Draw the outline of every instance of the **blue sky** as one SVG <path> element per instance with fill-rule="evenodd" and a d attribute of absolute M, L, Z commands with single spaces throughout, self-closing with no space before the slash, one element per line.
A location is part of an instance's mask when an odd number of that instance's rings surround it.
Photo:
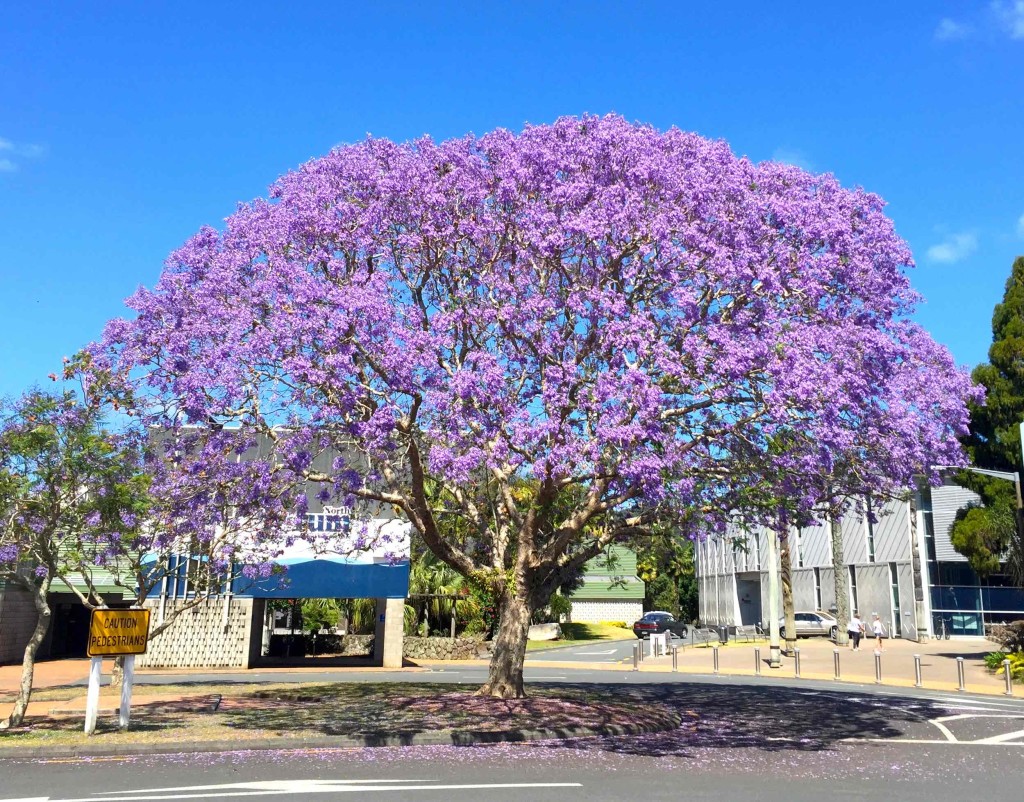
<path fill-rule="evenodd" d="M 277 176 L 336 145 L 372 134 L 403 141 L 427 133 L 437 139 L 551 121 L 560 115 L 613 112 L 663 128 L 675 126 L 725 141 L 752 160 L 782 159 L 879 193 L 919 262 L 911 280 L 925 298 L 917 319 L 966 366 L 984 360 L 991 336 L 990 320 L 1015 256 L 1024 254 L 1024 0 L 1000 2 L 730 3 L 367 3 L 350 10 L 340 3 L 54 3 L 7 0 L 0 32 L 0 395 L 19 393 L 60 366 L 60 358 L 99 336 L 105 320 L 124 313 L 122 300 L 138 286 L 155 282 L 165 256 L 203 224 L 219 225 L 238 203 L 261 195 Z"/>

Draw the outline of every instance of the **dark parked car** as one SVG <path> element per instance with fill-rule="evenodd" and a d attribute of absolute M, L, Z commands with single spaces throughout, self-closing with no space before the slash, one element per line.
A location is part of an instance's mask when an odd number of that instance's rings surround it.
<path fill-rule="evenodd" d="M 683 622 L 676 620 L 671 613 L 660 611 L 653 611 L 647 613 L 640 619 L 633 624 L 633 630 L 636 637 L 642 639 L 651 635 L 666 632 L 677 637 L 686 637 L 687 631 L 687 625 Z"/>

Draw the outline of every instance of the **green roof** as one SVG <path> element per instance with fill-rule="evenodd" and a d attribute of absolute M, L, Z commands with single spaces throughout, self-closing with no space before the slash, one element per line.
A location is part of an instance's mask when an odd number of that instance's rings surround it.
<path fill-rule="evenodd" d="M 645 583 L 636 576 L 621 576 L 617 579 L 612 577 L 603 576 L 601 577 L 587 577 L 581 587 L 568 596 L 573 601 L 596 600 L 616 600 L 620 601 L 633 600 L 642 600 L 645 595 Z"/>
<path fill-rule="evenodd" d="M 587 562 L 583 585 L 568 597 L 574 600 L 642 600 L 645 595 L 645 583 L 635 575 L 637 571 L 637 559 L 635 553 L 623 546 L 613 545 L 602 555 Z"/>

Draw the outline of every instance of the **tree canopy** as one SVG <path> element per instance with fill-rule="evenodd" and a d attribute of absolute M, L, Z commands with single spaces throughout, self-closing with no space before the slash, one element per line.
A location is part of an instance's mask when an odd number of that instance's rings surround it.
<path fill-rule="evenodd" d="M 912 258 L 874 195 L 789 166 L 737 158 L 725 144 L 674 129 L 664 132 L 613 117 L 560 118 L 556 123 L 436 143 L 428 139 L 400 145 L 378 138 L 339 148 L 278 180 L 267 199 L 240 206 L 221 233 L 206 227 L 170 256 L 156 287 L 133 295 L 134 320 L 112 322 L 93 355 L 99 368 L 132 383 L 143 414 L 167 427 L 236 425 L 274 441 L 253 492 L 316 480 L 324 497 L 361 498 L 396 506 L 412 521 L 431 550 L 460 573 L 491 585 L 501 600 L 501 620 L 487 693 L 522 694 L 522 651 L 531 608 L 607 544 L 685 509 L 689 534 L 725 525 L 733 474 L 783 432 L 801 431 L 804 445 L 786 452 L 788 474 L 818 475 L 860 447 L 859 432 L 870 431 L 884 474 L 902 481 L 936 463 L 957 464 L 970 384 L 946 352 L 908 318 L 917 300 L 904 273 Z M 317 454 L 341 443 L 343 454 L 326 470 L 313 468 Z M 809 509 L 821 494 L 797 492 L 795 507 Z M 534 490 L 526 505 L 515 494 L 526 478 Z M 494 493 L 473 492 L 482 475 Z"/>
<path fill-rule="evenodd" d="M 964 440 L 973 464 L 981 468 L 1009 472 L 1021 471 L 1021 445 L 1019 425 L 1024 419 L 1024 256 L 1014 260 L 1001 303 L 995 306 L 992 319 L 992 344 L 988 351 L 989 361 L 978 365 L 972 373 L 973 380 L 987 391 L 984 402 L 970 403 L 970 432 Z M 1008 557 L 1019 582 L 1024 582 L 1024 546 L 1017 537 L 1016 498 L 1012 482 L 964 471 L 957 475 L 957 481 L 980 494 L 984 506 L 974 507 L 960 514 L 951 531 L 951 542 L 981 577 L 998 572 Z"/>

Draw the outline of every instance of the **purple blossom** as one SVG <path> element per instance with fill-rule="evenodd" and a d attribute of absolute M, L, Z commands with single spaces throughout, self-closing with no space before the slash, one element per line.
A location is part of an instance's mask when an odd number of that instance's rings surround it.
<path fill-rule="evenodd" d="M 221 233 L 205 227 L 170 256 L 156 287 L 139 291 L 129 300 L 135 319 L 110 323 L 93 363 L 129 385 L 150 422 L 175 433 L 175 462 L 157 461 L 153 471 L 167 520 L 186 533 L 209 533 L 226 505 L 249 517 L 265 547 L 286 535 L 297 495 L 313 491 L 321 503 L 352 494 L 373 504 L 395 505 L 423 531 L 436 531 L 435 498 L 446 499 L 445 520 L 472 537 L 444 542 L 443 557 L 465 574 L 525 558 L 527 586 L 563 558 L 584 559 L 627 530 L 622 521 L 649 513 L 686 521 L 688 535 L 723 530 L 736 490 L 770 487 L 786 494 L 793 515 L 813 515 L 839 466 L 857 463 L 867 493 L 906 488 L 931 465 L 962 463 L 967 399 L 981 398 L 945 348 L 908 320 L 919 300 L 906 275 L 914 263 L 877 196 L 793 167 L 736 157 L 726 144 L 674 129 L 663 132 L 613 116 L 563 119 L 514 134 L 505 130 L 439 143 L 426 139 L 401 145 L 376 138 L 338 149 L 279 179 L 266 199 L 239 208 Z M 538 514 L 521 515 L 510 498 L 526 492 L 541 501 L 562 495 L 587 500 L 562 530 L 550 504 L 521 502 Z M 278 431 L 272 452 L 238 461 L 239 440 Z M 542 525 L 563 534 L 543 547 L 535 536 Z M 322 465 L 317 456 L 330 447 L 344 455 Z"/>

